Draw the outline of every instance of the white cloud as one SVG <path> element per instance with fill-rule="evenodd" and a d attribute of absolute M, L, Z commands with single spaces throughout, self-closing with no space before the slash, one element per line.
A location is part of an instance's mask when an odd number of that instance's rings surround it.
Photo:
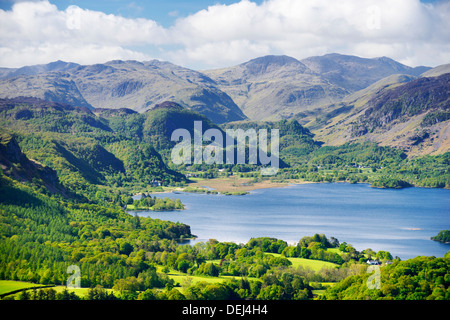
<path fill-rule="evenodd" d="M 0 65 L 17 67 L 25 65 L 50 62 L 58 59 L 82 63 L 92 63 L 103 62 L 113 59 L 150 59 L 148 54 L 127 49 L 129 45 L 137 46 L 151 43 L 158 45 L 165 43 L 166 30 L 158 25 L 155 21 L 144 19 L 127 19 L 120 16 L 110 15 L 95 11 L 85 10 L 75 6 L 68 7 L 65 11 L 61 11 L 47 1 L 38 2 L 21 2 L 14 5 L 11 11 L 0 10 Z"/>
<path fill-rule="evenodd" d="M 254 43 L 244 39 L 240 40 L 222 41 L 215 41 L 207 42 L 194 46 L 190 46 L 184 49 L 168 53 L 169 60 L 176 64 L 183 65 L 188 61 L 192 61 L 195 62 L 200 61 L 204 64 L 210 66 L 226 66 L 237 62 L 241 62 L 260 56 L 266 55 L 271 53 L 269 46 L 259 43 Z"/>
<path fill-rule="evenodd" d="M 18 67 L 28 65 L 43 64 L 58 60 L 88 64 L 101 63 L 116 59 L 144 61 L 154 59 L 146 54 L 126 49 L 119 46 L 110 46 L 90 44 L 77 45 L 71 44 L 42 43 L 38 46 L 28 46 L 15 49 L 0 47 L 0 62 L 2 66 Z"/>
<path fill-rule="evenodd" d="M 63 11 L 46 1 L 16 3 L 11 11 L 0 11 L 0 66 L 17 66 L 54 61 L 58 59 L 83 63 L 93 63 L 116 59 L 148 59 L 152 56 L 190 67 L 202 68 L 221 67 L 239 63 L 255 57 L 267 54 L 286 54 L 300 59 L 305 57 L 333 52 L 358 55 L 364 57 L 387 56 L 410 65 L 436 65 L 450 62 L 450 46 L 447 42 L 450 37 L 450 3 L 423 4 L 417 0 L 339 0 L 268 0 L 260 4 L 245 0 L 229 5 L 214 5 L 187 17 L 179 18 L 171 28 L 164 28 L 154 21 L 146 19 L 130 19 L 72 6 Z"/>
<path fill-rule="evenodd" d="M 255 46 L 263 46 L 266 52 L 284 53 L 301 59 L 313 55 L 320 55 L 331 52 L 336 52 L 359 55 L 364 57 L 389 56 L 402 62 L 418 65 L 422 64 L 435 65 L 450 62 L 450 53 L 447 43 L 450 38 L 450 8 L 449 3 L 427 5 L 415 0 L 362 0 L 358 1 L 348 0 L 333 1 L 327 0 L 270 0 L 259 5 L 245 0 L 229 6 L 216 5 L 179 21 L 174 28 L 185 49 L 180 53 L 187 63 L 195 61 L 204 61 L 217 66 L 230 55 L 227 50 L 198 50 L 216 44 L 223 48 L 224 42 L 228 43 L 228 49 L 236 42 L 247 41 Z M 237 64 L 243 57 L 235 59 Z"/>

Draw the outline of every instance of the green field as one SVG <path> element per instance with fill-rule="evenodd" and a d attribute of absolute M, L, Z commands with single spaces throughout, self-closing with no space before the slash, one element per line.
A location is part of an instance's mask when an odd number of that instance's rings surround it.
<path fill-rule="evenodd" d="M 37 284 L 26 282 L 7 280 L 0 280 L 0 295 L 2 295 L 19 290 L 30 288 L 45 287 L 44 285 Z"/>
<path fill-rule="evenodd" d="M 0 280 L 0 295 L 7 295 L 11 293 L 11 295 L 17 295 L 21 292 L 17 292 L 19 290 L 28 289 L 30 290 L 34 288 L 38 289 L 40 288 L 44 289 L 50 287 L 58 293 L 63 292 L 66 288 L 70 292 L 74 292 L 78 296 L 82 298 L 88 294 L 89 288 L 69 289 L 65 286 L 47 286 L 39 284 L 32 283 L 19 281 L 5 280 Z M 111 289 L 105 289 L 108 293 L 114 291 Z M 12 293 L 15 292 L 17 293 Z"/>
<path fill-rule="evenodd" d="M 235 279 L 239 279 L 243 277 L 237 276 L 221 276 L 215 277 L 199 275 L 192 275 L 180 272 L 171 268 L 167 275 L 168 277 L 174 280 L 176 286 L 180 286 L 177 289 L 182 293 L 184 293 L 184 290 L 187 286 L 195 284 L 199 282 L 204 282 L 213 284 L 231 280 Z M 260 279 L 251 277 L 246 277 L 246 279 L 251 280 L 261 281 Z M 163 266 L 157 266 L 157 272 L 162 272 Z M 220 262 L 220 260 L 208 260 L 212 262 L 216 261 Z"/>
<path fill-rule="evenodd" d="M 174 280 L 176 285 L 184 286 L 182 285 L 185 284 L 189 282 L 192 284 L 199 282 L 217 283 L 225 281 L 234 277 L 223 276 L 215 277 L 196 275 L 192 275 L 180 272 L 176 270 L 172 269 L 167 273 L 167 274 L 169 278 L 170 278 Z M 162 274 L 162 266 L 157 266 L 157 272 L 161 272 Z"/>
<path fill-rule="evenodd" d="M 178 270 L 171 269 L 167 274 L 170 278 L 174 280 L 176 284 L 182 286 L 189 282 L 189 283 L 194 284 L 200 282 L 216 283 L 232 279 L 238 279 L 241 277 L 235 276 L 227 276 L 211 277 L 207 276 L 191 275 L 177 271 Z M 293 258 L 289 257 L 288 259 L 292 264 L 291 268 L 296 268 L 300 267 L 312 269 L 314 271 L 318 271 L 324 268 L 334 268 L 339 265 L 333 263 L 324 261 L 308 259 L 300 258 Z M 162 266 L 157 266 L 157 271 L 162 273 Z M 220 260 L 209 260 L 212 262 L 219 264 Z M 281 254 L 270 253 L 273 255 L 276 256 L 281 256 Z M 255 278 L 247 278 L 249 279 L 260 280 Z"/>
<path fill-rule="evenodd" d="M 66 288 L 70 294 L 70 292 L 73 292 L 78 296 L 82 298 L 83 298 L 88 295 L 90 288 L 77 288 L 79 289 L 70 288 L 70 289 L 65 286 L 56 286 L 52 288 L 58 293 L 63 292 Z M 108 292 L 107 293 L 115 292 L 113 289 L 104 289 Z"/>
<path fill-rule="evenodd" d="M 287 258 L 290 262 L 291 260 L 292 266 L 293 268 L 297 268 L 300 266 L 304 268 L 309 268 L 315 271 L 319 271 L 323 268 L 330 268 L 337 267 L 338 265 L 334 263 L 325 261 L 308 259 L 293 257 L 289 257 Z M 271 253 L 275 256 L 281 256 L 281 254 Z"/>
<path fill-rule="evenodd" d="M 236 276 L 224 276 L 214 277 L 194 275 L 190 275 L 171 269 L 167 274 L 170 278 L 174 280 L 176 284 L 182 285 L 187 280 L 193 284 L 202 281 L 210 283 L 215 283 L 220 282 L 231 279 L 236 279 L 241 278 Z M 292 263 L 291 267 L 296 268 L 300 267 L 312 269 L 314 271 L 318 271 L 324 268 L 334 268 L 338 266 L 337 264 L 325 261 L 315 260 L 310 259 L 298 258 L 289 257 L 288 260 Z M 215 260 L 208 260 L 211 262 L 218 264 L 220 263 L 220 258 Z M 157 271 L 162 273 L 162 266 L 157 266 Z M 281 256 L 281 254 L 269 253 L 275 256 Z M 253 278 L 257 281 L 259 279 Z"/>

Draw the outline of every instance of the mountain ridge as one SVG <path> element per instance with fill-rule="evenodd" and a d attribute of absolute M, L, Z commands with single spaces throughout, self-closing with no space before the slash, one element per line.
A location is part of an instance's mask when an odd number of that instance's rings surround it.
<path fill-rule="evenodd" d="M 184 107 L 190 108 L 206 115 L 214 121 L 220 123 L 245 119 L 244 115 L 239 108 L 230 97 L 215 86 L 213 81 L 201 73 L 174 65 L 168 62 L 162 62 L 154 60 L 146 62 L 114 60 L 101 64 L 97 64 L 84 66 L 75 64 L 65 71 L 54 71 L 44 67 L 28 68 L 36 71 L 29 74 L 16 75 L 0 79 L 0 98 L 12 98 L 20 96 L 31 96 L 51 101 L 67 103 L 77 106 L 86 106 L 92 109 L 97 108 L 129 108 L 140 112 L 150 109 L 155 105 L 167 100 L 171 100 L 178 103 Z M 2 74 L 8 74 L 4 69 Z"/>
<path fill-rule="evenodd" d="M 316 134 L 317 138 L 329 145 L 339 145 L 350 142 L 373 141 L 383 145 L 395 147 L 403 150 L 411 156 L 431 154 L 440 154 L 450 151 L 450 119 L 448 109 L 450 105 L 450 73 L 445 73 L 438 76 L 428 77 L 412 77 L 404 75 L 396 75 L 383 79 L 369 87 L 356 93 L 341 103 L 330 107 L 327 112 L 315 118 L 310 117 L 302 122 Z"/>
<path fill-rule="evenodd" d="M 425 67 L 409 67 L 386 57 L 368 59 L 354 56 L 333 53 L 322 56 L 315 56 L 300 60 L 286 56 L 263 56 L 232 67 L 213 70 L 205 70 L 204 73 L 217 82 L 219 88 L 233 98 L 250 120 L 269 120 L 289 118 L 302 111 L 309 111 L 341 101 L 346 96 L 364 88 L 387 76 L 399 73 L 415 75 L 431 68 Z M 262 74 L 260 70 L 266 71 Z"/>
<path fill-rule="evenodd" d="M 28 66 L 14 69 L 0 68 L 0 98 L 14 98 L 14 92 L 23 96 L 34 96 L 48 100 L 98 108 L 128 108 L 141 112 L 147 110 L 164 101 L 169 100 L 204 114 L 217 123 L 244 120 L 275 120 L 293 117 L 296 113 L 338 102 L 348 95 L 392 74 L 401 73 L 417 76 L 430 67 L 409 67 L 386 57 L 368 58 L 332 53 L 321 56 L 315 56 L 299 60 L 286 55 L 269 55 L 255 58 L 235 66 L 220 69 L 197 71 L 178 66 L 168 61 L 154 60 L 145 61 L 127 60 L 115 60 L 89 65 L 81 65 L 69 62 L 57 61 L 44 65 Z M 62 92 L 61 87 L 75 98 L 71 102 Z M 39 88 L 38 83 L 44 83 L 46 88 Z"/>
<path fill-rule="evenodd" d="M 60 61 L 49 64 L 6 70 L 0 68 L 0 97 L 9 98 L 16 96 L 33 96 L 50 101 L 85 107 L 99 115 L 117 116 L 134 112 L 141 113 L 160 108 L 169 101 L 173 106 L 198 112 L 216 124 L 240 121 L 276 121 L 295 118 L 328 144 L 344 143 L 358 138 L 378 141 L 387 134 L 378 130 L 378 136 L 356 129 L 357 125 L 344 119 L 370 108 L 368 103 L 378 95 L 383 95 L 386 91 L 424 77 L 437 77 L 450 71 L 449 65 L 443 65 L 432 69 L 428 67 L 409 67 L 387 57 L 365 58 L 334 53 L 299 60 L 286 55 L 269 55 L 255 58 L 232 67 L 210 70 L 196 71 L 181 67 L 167 61 L 153 60 L 146 61 L 126 60 L 112 60 L 101 64 L 81 65 Z M 432 112 L 424 122 L 439 124 L 438 130 L 445 136 L 446 113 L 438 112 L 431 105 Z M 421 120 L 411 122 L 408 129 L 422 132 Z M 408 142 L 404 141 L 400 147 L 408 151 Z M 347 136 L 335 133 L 348 132 Z M 418 139 L 409 141 L 414 145 Z"/>

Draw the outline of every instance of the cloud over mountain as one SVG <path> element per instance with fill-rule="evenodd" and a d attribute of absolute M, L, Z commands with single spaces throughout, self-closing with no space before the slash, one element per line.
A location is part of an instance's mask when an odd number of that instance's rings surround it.
<path fill-rule="evenodd" d="M 170 27 L 164 27 L 154 20 L 142 18 L 126 18 L 122 16 L 84 9 L 74 6 L 61 10 L 48 1 L 18 2 L 8 11 L 0 10 L 0 66 L 13 67 L 50 62 L 58 59 L 86 64 L 116 59 L 147 60 L 154 57 L 197 69 L 233 65 L 265 54 L 286 54 L 299 59 L 332 52 L 338 52 L 366 57 L 388 56 L 408 65 L 429 65 L 434 66 L 450 62 L 450 46 L 448 42 L 450 35 L 450 3 L 445 1 L 432 3 L 423 3 L 418 0 L 403 0 L 393 1 L 383 0 L 341 1 L 319 0 L 312 1 L 274 0 L 265 1 L 260 4 L 246 0 L 227 5 L 217 4 L 187 16 L 181 17 Z"/>

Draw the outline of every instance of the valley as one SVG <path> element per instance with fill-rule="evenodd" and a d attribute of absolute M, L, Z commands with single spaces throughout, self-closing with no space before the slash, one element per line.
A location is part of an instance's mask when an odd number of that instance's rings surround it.
<path fill-rule="evenodd" d="M 181 199 L 186 195 L 210 197 L 211 205 L 199 219 L 209 229 L 219 228 L 217 235 L 228 227 L 209 216 L 222 200 L 242 214 L 247 205 L 262 214 L 271 207 L 270 218 L 292 213 L 306 203 L 293 204 L 289 209 L 282 209 L 291 200 L 300 199 L 302 194 L 289 195 L 284 201 L 270 194 L 302 187 L 327 186 L 326 194 L 333 195 L 335 184 L 356 187 L 369 185 L 371 194 L 392 196 L 393 207 L 406 189 L 434 191 L 444 204 L 450 186 L 449 67 L 409 67 L 386 57 L 368 59 L 337 53 L 297 60 L 288 56 L 263 56 L 228 68 L 195 71 L 164 61 L 110 61 L 102 64 L 86 65 L 59 61 L 44 65 L 0 69 L 0 285 L 19 289 L 16 282 L 47 286 L 65 286 L 68 277 L 67 268 L 74 265 L 80 267 L 82 295 L 44 289 L 40 294 L 23 291 L 10 299 L 162 300 L 183 300 L 238 299 L 242 300 L 399 299 L 448 299 L 448 252 L 440 256 L 423 255 L 403 260 L 385 249 L 393 244 L 378 240 L 385 248 L 354 247 L 349 240 L 368 225 L 355 225 L 355 229 L 339 238 L 310 229 L 300 237 L 300 225 L 292 242 L 262 234 L 240 242 L 207 238 L 188 244 L 184 242 L 197 238 L 192 224 L 178 222 L 178 217 L 195 216 Z M 226 130 L 279 130 L 279 167 L 276 175 L 263 175 L 260 153 L 255 164 L 249 164 L 250 142 L 244 142 L 245 163 L 173 163 L 172 151 L 177 142 L 171 139 L 174 129 L 185 129 L 194 140 L 195 122 L 201 122 L 203 133 L 210 129 L 225 135 Z M 336 206 L 348 199 L 358 212 L 348 220 L 355 224 L 368 212 L 356 197 L 358 188 L 343 191 Z M 368 259 L 380 262 L 382 285 L 381 290 L 370 290 L 365 284 L 370 274 L 366 273 Z M 443 230 L 448 229 L 448 210 L 442 205 L 434 211 Z M 401 226 L 390 236 L 398 238 L 398 232 L 426 232 L 414 226 Z M 146 212 L 170 215 L 175 221 L 141 215 Z M 301 211 L 304 215 L 319 207 L 319 199 L 314 205 Z M 202 154 L 211 145 L 204 140 L 200 147 Z M 338 234 L 347 228 L 341 222 L 339 229 L 329 229 Z M 266 195 L 255 203 L 253 192 Z M 351 211 L 344 204 L 341 218 Z M 238 142 L 233 140 L 231 151 L 239 148 Z M 266 225 L 275 226 L 283 220 L 277 219 Z M 221 213 L 221 219 L 231 215 L 231 211 Z M 170 199 L 158 198 L 170 191 Z M 418 224 L 426 219 L 418 214 Z M 286 231 L 296 223 L 280 228 Z M 400 283 L 407 278 L 411 286 Z M 412 196 L 405 204 L 419 198 Z M 446 245 L 425 239 L 435 245 Z M 264 221 L 251 221 L 253 226 Z"/>
<path fill-rule="evenodd" d="M 168 62 L 155 60 L 145 62 L 116 60 L 100 64 L 86 66 L 59 61 L 50 64 L 11 69 L 4 68 L 0 70 L 0 98 L 32 97 L 91 109 L 129 109 L 142 113 L 153 109 L 168 100 L 182 107 L 200 113 L 218 125 L 236 121 L 277 121 L 285 119 L 296 119 L 316 136 L 317 140 L 329 145 L 340 145 L 346 142 L 374 141 L 383 145 L 399 148 L 412 155 L 441 154 L 449 151 L 447 110 L 448 104 L 448 85 L 445 76 L 449 71 L 448 64 L 433 68 L 421 66 L 409 67 L 386 57 L 368 59 L 335 53 L 298 60 L 288 56 L 267 56 L 256 58 L 235 66 L 220 69 L 196 71 L 181 67 Z M 405 112 L 411 101 L 420 101 L 424 108 Z M 392 118 L 393 106 L 400 103 L 404 105 L 401 115 Z M 381 103 L 386 103 L 388 98 L 391 107 L 372 112 Z M 408 90 L 416 92 L 410 101 L 401 98 Z M 379 123 L 372 122 L 373 117 L 389 119 Z M 363 115 L 370 112 L 373 116 L 361 122 Z M 427 96 L 427 92 L 441 92 L 441 95 Z"/>

